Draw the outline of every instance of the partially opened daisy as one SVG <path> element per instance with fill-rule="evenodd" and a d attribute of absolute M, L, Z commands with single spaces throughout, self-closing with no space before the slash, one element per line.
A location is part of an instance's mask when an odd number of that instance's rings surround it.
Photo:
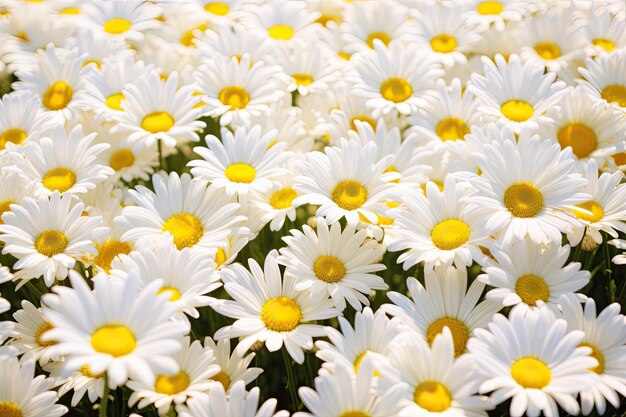
<path fill-rule="evenodd" d="M 500 314 L 495 315 L 488 329 L 478 329 L 469 343 L 469 350 L 475 361 L 479 366 L 475 368 L 484 380 L 480 387 L 480 393 L 490 393 L 493 402 L 499 403 L 511 398 L 510 411 L 511 416 L 538 415 L 542 412 L 546 415 L 559 416 L 557 404 L 572 416 L 581 412 L 575 397 L 578 393 L 589 390 L 596 380 L 595 376 L 589 369 L 599 365 L 597 360 L 590 356 L 591 348 L 579 346 L 585 335 L 581 330 L 568 331 L 566 321 L 556 317 L 548 308 L 525 312 L 520 309 L 514 309 L 507 318 Z"/>
<path fill-rule="evenodd" d="M 443 71 L 429 57 L 419 53 L 415 47 L 405 46 L 400 43 L 391 43 L 388 48 L 377 38 L 374 42 L 375 51 L 362 53 L 354 57 L 352 61 L 356 70 L 348 75 L 350 80 L 355 83 L 353 93 L 366 100 L 366 105 L 375 110 L 375 115 L 386 114 L 394 111 L 402 115 L 409 115 L 415 113 L 422 103 L 420 96 L 439 78 L 443 75 Z"/>
<path fill-rule="evenodd" d="M 401 409 L 400 402 L 404 394 L 406 386 L 400 384 L 392 386 L 379 394 L 375 392 L 374 367 L 375 361 L 367 359 L 356 372 L 352 366 L 342 363 L 338 363 L 332 373 L 326 370 L 322 370 L 319 376 L 315 378 L 315 390 L 308 387 L 301 387 L 298 394 L 309 411 L 295 413 L 293 417 L 320 417 L 343 416 L 393 417 L 397 416 Z"/>
<path fill-rule="evenodd" d="M 595 301 L 591 298 L 587 298 L 583 307 L 577 298 L 570 294 L 561 296 L 560 301 L 563 312 L 563 317 L 567 322 L 568 330 L 582 330 L 585 335 L 580 345 L 591 348 L 590 356 L 598 360 L 598 365 L 590 369 L 599 376 L 589 390 L 581 391 L 580 397 L 583 415 L 589 415 L 595 407 L 600 415 L 605 414 L 607 402 L 617 409 L 621 402 L 620 398 L 626 391 L 626 381 L 623 376 L 626 371 L 626 364 L 623 360 L 626 354 L 626 318 L 620 312 L 620 304 L 613 303 L 597 314 Z"/>
<path fill-rule="evenodd" d="M 10 417 L 59 417 L 67 413 L 68 409 L 63 405 L 57 404 L 58 398 L 57 393 L 51 390 L 52 380 L 41 375 L 35 376 L 35 360 L 19 361 L 17 357 L 10 358 L 0 358 L 0 367 L 2 371 L 0 375 L 0 415 Z"/>
<path fill-rule="evenodd" d="M 50 373 L 50 377 L 54 382 L 54 386 L 57 391 L 59 397 L 63 397 L 66 394 L 73 391 L 70 403 L 71 407 L 76 407 L 86 394 L 90 402 L 94 403 L 104 396 L 105 380 L 105 372 L 94 376 L 86 366 L 73 372 L 67 377 L 61 376 L 63 362 L 51 362 L 42 366 L 45 371 Z"/>
<path fill-rule="evenodd" d="M 509 125 L 518 133 L 522 128 L 527 126 L 533 129 L 537 129 L 541 123 L 545 123 L 552 120 L 544 113 L 558 101 L 561 95 L 565 93 L 565 83 L 561 81 L 556 81 L 556 73 L 552 72 L 544 73 L 544 67 L 534 62 L 526 62 L 522 63 L 519 56 L 511 55 L 507 60 L 499 53 L 495 58 L 495 63 L 486 57 L 482 57 L 485 75 L 474 73 L 467 89 L 478 98 L 478 111 L 489 121 L 496 121 L 502 125 Z"/>
<path fill-rule="evenodd" d="M 264 370 L 258 367 L 249 367 L 257 353 L 240 354 L 235 348 L 231 354 L 231 344 L 229 339 L 218 340 L 217 344 L 211 337 L 206 337 L 204 341 L 205 347 L 209 347 L 213 350 L 214 356 L 214 363 L 220 367 L 220 371 L 215 375 L 210 378 L 221 384 L 226 392 L 236 383 L 241 380 L 247 385 L 256 379 Z"/>
<path fill-rule="evenodd" d="M 8 143 L 19 145 L 26 143 L 30 140 L 37 139 L 55 125 L 52 114 L 41 109 L 40 101 L 37 95 L 27 91 L 16 91 L 3 95 L 0 99 L 0 151 L 6 148 Z"/>
<path fill-rule="evenodd" d="M 17 349 L 19 354 L 23 355 L 21 360 L 26 360 L 31 359 L 38 360 L 41 366 L 53 360 L 60 360 L 60 357 L 52 355 L 50 347 L 57 343 L 54 341 L 43 341 L 41 336 L 53 326 L 45 319 L 40 308 L 35 307 L 32 303 L 26 300 L 22 300 L 21 305 L 22 309 L 15 312 L 13 316 L 16 323 L 13 336 L 9 344 Z"/>
<path fill-rule="evenodd" d="M 146 146 L 152 146 L 160 139 L 167 147 L 174 147 L 178 144 L 191 141 L 195 142 L 199 141 L 198 132 L 205 128 L 205 123 L 198 120 L 202 114 L 201 109 L 194 106 L 200 102 L 200 97 L 192 95 L 195 88 L 191 85 L 178 86 L 178 73 L 174 72 L 169 75 L 166 80 L 161 80 L 156 71 L 150 71 L 146 77 L 138 80 L 136 84 L 127 84 L 122 93 L 124 98 L 121 102 L 122 112 L 118 112 L 113 116 L 118 123 L 111 131 L 116 132 L 123 132 L 128 134 L 127 142 L 138 150 Z"/>
<path fill-rule="evenodd" d="M 371 142 L 364 145 L 356 141 L 342 140 L 339 147 L 326 147 L 323 152 L 309 152 L 305 161 L 298 161 L 296 165 L 301 174 L 295 178 L 295 190 L 301 195 L 295 200 L 296 204 L 306 203 L 320 205 L 316 215 L 324 217 L 329 225 L 344 217 L 350 225 L 355 226 L 359 221 L 361 215 L 373 223 L 377 223 L 377 217 L 374 210 L 376 204 L 382 202 L 384 195 L 393 185 L 390 181 L 398 178 L 398 173 L 390 172 L 384 172 L 393 160 L 393 156 L 389 155 L 376 162 L 376 145 Z"/>
<path fill-rule="evenodd" d="M 611 54 L 603 54 L 595 59 L 589 58 L 585 61 L 585 68 L 578 68 L 584 79 L 578 81 L 589 95 L 590 94 L 596 101 L 607 103 L 614 108 L 623 112 L 626 111 L 626 72 L 622 70 L 626 65 L 626 50 L 622 49 Z"/>
<path fill-rule="evenodd" d="M 423 338 L 419 338 L 411 331 L 401 333 L 395 340 L 389 354 L 389 363 L 380 363 L 379 370 L 382 376 L 379 380 L 378 391 L 382 392 L 391 386 L 404 385 L 404 396 L 399 402 L 401 410 L 397 415 L 401 417 L 424 416 L 432 417 L 441 416 L 451 417 L 456 416 L 487 416 L 486 410 L 492 409 L 493 405 L 486 396 L 477 395 L 481 380 L 477 378 L 473 370 L 474 363 L 466 357 L 455 358 L 455 343 L 449 327 L 444 327 L 429 345 Z"/>
<path fill-rule="evenodd" d="M 172 374 L 178 371 L 179 365 L 172 355 L 181 349 L 182 345 L 178 339 L 189 331 L 189 324 L 169 320 L 181 305 L 168 302 L 169 294 L 158 294 L 163 282 L 156 280 L 140 290 L 139 277 L 135 271 L 125 275 L 125 279 L 111 279 L 103 272 L 93 278 L 94 289 L 89 288 L 83 277 L 73 271 L 69 276 L 73 288 L 57 286 L 53 289 L 54 293 L 42 296 L 44 316 L 54 326 L 47 331 L 44 340 L 56 340 L 55 351 L 66 358 L 63 364 L 61 374 L 67 376 L 75 370 L 85 369 L 95 376 L 106 371 L 110 387 L 123 386 L 129 377 L 153 385 L 158 374 Z"/>
<path fill-rule="evenodd" d="M 112 0 L 104 3 L 100 2 L 90 2 L 84 5 L 82 9 L 84 17 L 81 23 L 93 31 L 108 37 L 126 40 L 136 42 L 143 40 L 145 36 L 145 32 L 158 27 L 160 23 L 157 19 L 161 13 L 161 9 L 151 3 L 138 0 Z"/>
<path fill-rule="evenodd" d="M 197 178 L 211 182 L 215 188 L 224 191 L 228 196 L 239 195 L 245 195 L 252 190 L 260 192 L 265 192 L 273 188 L 275 179 L 288 173 L 287 169 L 281 167 L 290 157 L 292 153 L 283 151 L 284 143 L 276 143 L 272 145 L 276 131 L 271 131 L 264 134 L 258 124 L 249 129 L 243 127 L 237 128 L 233 134 L 226 128 L 222 128 L 222 141 L 211 134 L 205 138 L 208 147 L 195 147 L 194 151 L 205 160 L 196 159 L 189 162 L 188 166 L 192 167 L 191 173 Z"/>
<path fill-rule="evenodd" d="M 341 363 L 353 368 L 355 372 L 359 372 L 361 365 L 365 359 L 374 356 L 374 364 L 383 359 L 388 352 L 395 337 L 399 332 L 399 318 L 389 319 L 383 309 L 378 309 L 375 314 L 369 307 L 365 307 L 362 312 L 357 312 L 354 319 L 354 327 L 345 317 L 339 317 L 339 330 L 332 328 L 327 328 L 327 336 L 330 341 L 320 340 L 315 343 L 317 350 L 315 355 L 323 361 L 322 367 L 332 371 Z"/>
<path fill-rule="evenodd" d="M 495 229 L 467 202 L 473 198 L 466 194 L 466 184 L 457 181 L 450 173 L 445 179 L 443 190 L 441 192 L 435 183 L 429 182 L 426 187 L 426 196 L 414 190 L 403 193 L 402 200 L 404 207 L 389 211 L 389 215 L 395 220 L 395 241 L 388 246 L 390 251 L 407 251 L 398 257 L 398 262 L 403 264 L 405 270 L 421 261 L 425 262 L 425 268 L 429 269 L 439 265 L 448 266 L 454 263 L 458 267 L 465 267 L 481 259 L 483 255 L 479 247 L 487 242 Z"/>
<path fill-rule="evenodd" d="M 180 370 L 176 373 L 170 374 L 161 374 L 157 376 L 154 384 L 149 384 L 139 381 L 130 380 L 127 385 L 133 392 L 129 399 L 129 406 L 139 405 L 140 410 L 151 404 L 155 406 L 161 416 L 166 415 L 173 404 L 177 409 L 180 404 L 184 404 L 189 398 L 208 393 L 213 383 L 211 378 L 217 374 L 220 369 L 218 365 L 214 364 L 214 352 L 210 346 L 205 346 L 198 340 L 191 342 L 187 335 L 179 340 L 183 348 L 174 354 L 174 358 L 177 362 Z"/>
<path fill-rule="evenodd" d="M 263 270 L 255 260 L 249 259 L 250 272 L 240 264 L 235 264 L 221 271 L 224 287 L 233 300 L 214 300 L 212 307 L 221 314 L 237 319 L 234 324 L 219 329 L 214 338 L 218 339 L 242 337 L 236 349 L 242 355 L 257 341 L 264 342 L 269 351 L 278 351 L 284 345 L 291 357 L 300 365 L 304 360 L 303 349 L 310 350 L 313 346 L 313 338 L 326 335 L 324 326 L 309 323 L 316 320 L 321 320 L 337 316 L 339 313 L 328 298 L 318 303 L 313 303 L 308 292 L 295 290 L 296 280 L 289 276 L 282 277 L 276 258 L 277 253 L 273 252 L 266 257 Z"/>
<path fill-rule="evenodd" d="M 505 306 L 516 306 L 523 311 L 538 308 L 540 302 L 557 311 L 559 298 L 562 294 L 575 292 L 584 287 L 590 281 L 590 272 L 581 269 L 581 264 L 577 262 L 566 263 L 570 253 L 569 245 L 562 246 L 558 243 L 552 243 L 546 247 L 525 239 L 513 243 L 502 248 L 492 248 L 492 253 L 495 261 L 489 261 L 483 269 L 485 274 L 479 275 L 478 280 L 494 288 L 488 291 L 486 295 L 486 299 L 499 303 Z"/>
<path fill-rule="evenodd" d="M 469 181 L 478 191 L 471 199 L 470 204 L 475 204 L 477 209 L 483 210 L 487 222 L 499 225 L 499 238 L 505 245 L 515 238 L 519 239 L 530 238 L 534 243 L 561 242 L 561 233 L 566 233 L 579 224 L 570 211 L 577 204 L 589 200 L 589 195 L 585 193 L 586 180 L 573 170 L 575 163 L 569 148 L 562 150 L 559 145 L 549 141 L 542 141 L 538 136 L 520 138 L 517 144 L 511 139 L 484 145 L 482 152 L 477 152 L 473 154 L 481 172 L 480 176 L 469 177 Z"/>
<path fill-rule="evenodd" d="M 382 245 L 372 239 L 368 239 L 366 230 L 356 231 L 354 226 L 347 226 L 343 231 L 339 222 L 333 223 L 329 226 L 324 218 L 318 218 L 315 230 L 306 225 L 302 225 L 302 232 L 295 230 L 290 231 L 292 235 L 283 237 L 287 247 L 281 249 L 278 262 L 286 266 L 285 275 L 295 280 L 295 290 L 309 292 L 313 304 L 326 300 L 329 296 L 338 310 L 343 311 L 346 307 L 346 300 L 355 310 L 360 311 L 363 305 L 369 305 L 368 295 L 374 290 L 384 290 L 388 288 L 383 279 L 373 273 L 385 269 L 384 265 L 379 262 L 384 252 Z"/>
<path fill-rule="evenodd" d="M 36 200 L 27 196 L 20 205 L 12 204 L 10 212 L 6 212 L 1 216 L 4 223 L 0 225 L 0 240 L 4 243 L 3 254 L 9 253 L 18 259 L 13 268 L 16 272 L 14 278 L 25 281 L 43 276 L 47 286 L 52 286 L 55 280 L 67 278 L 68 270 L 74 267 L 77 260 L 88 254 L 96 252 L 92 241 L 106 236 L 107 230 L 100 217 L 81 216 L 84 210 L 83 203 L 74 203 L 70 194 L 61 195 L 56 190 L 49 197 L 42 195 Z"/>
<path fill-rule="evenodd" d="M 97 184 L 104 181 L 115 173 L 112 168 L 98 163 L 97 158 L 98 154 L 110 147 L 107 143 L 92 144 L 96 135 L 92 133 L 84 136 L 82 124 L 77 124 L 68 134 L 62 126 L 58 125 L 51 129 L 46 136 L 24 148 L 20 153 L 14 152 L 10 154 L 15 165 L 14 169 L 36 186 L 35 194 L 49 195 L 56 191 L 63 194 L 79 194 L 95 188 Z"/>
<path fill-rule="evenodd" d="M 485 327 L 494 314 L 501 309 L 500 305 L 487 300 L 479 302 L 485 285 L 476 280 L 467 289 L 468 283 L 466 268 L 440 267 L 430 272 L 426 272 L 425 277 L 426 287 L 414 278 L 407 278 L 407 285 L 411 299 L 395 291 L 386 293 L 388 297 L 394 304 L 383 304 L 382 309 L 392 316 L 400 318 L 404 325 L 417 332 L 425 340 L 432 345 L 435 338 L 447 326 L 453 338 L 454 355 L 458 356 L 466 352 L 468 341 L 477 328 Z"/>
<path fill-rule="evenodd" d="M 172 235 L 174 243 L 179 250 L 188 247 L 204 248 L 212 251 L 225 244 L 228 238 L 240 228 L 245 218 L 239 214 L 240 205 L 213 186 L 209 186 L 207 181 L 191 178 L 187 173 L 180 176 L 172 171 L 168 176 L 156 173 L 152 178 L 155 192 L 143 186 L 137 186 L 135 190 L 129 190 L 130 196 L 139 206 L 126 206 L 115 222 L 128 229 L 122 237 L 122 241 L 130 241 L 140 245 L 156 241 L 165 233 Z"/>

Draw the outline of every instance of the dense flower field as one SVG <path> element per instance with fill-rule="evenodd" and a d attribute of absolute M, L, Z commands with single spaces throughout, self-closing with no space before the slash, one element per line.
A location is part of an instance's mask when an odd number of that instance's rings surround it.
<path fill-rule="evenodd" d="M 626 415 L 626 195 L 626 25 L 624 0 L 0 0 L 0 417 L 110 416 L 263 417 L 402 417 Z"/>

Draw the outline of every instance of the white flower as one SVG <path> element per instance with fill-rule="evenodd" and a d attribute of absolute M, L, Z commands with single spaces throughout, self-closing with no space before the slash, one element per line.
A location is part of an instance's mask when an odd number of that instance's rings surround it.
<path fill-rule="evenodd" d="M 41 109 L 40 100 L 37 95 L 27 91 L 16 91 L 4 95 L 0 99 L 0 151 L 6 148 L 9 143 L 17 145 L 21 145 L 37 139 L 55 125 L 52 114 Z"/>
<path fill-rule="evenodd" d="M 230 346 L 231 348 L 230 339 L 225 339 L 221 340 L 216 343 L 212 338 L 206 337 L 204 341 L 205 347 L 210 347 L 214 353 L 214 363 L 220 366 L 220 371 L 215 375 L 211 379 L 220 383 L 227 392 L 238 381 L 243 381 L 246 385 L 254 380 L 264 371 L 262 368 L 254 367 L 249 368 L 250 364 L 256 355 L 255 353 L 241 354 L 236 349 L 231 353 Z"/>
<path fill-rule="evenodd" d="M 144 32 L 158 27 L 159 23 L 156 19 L 161 14 L 161 9 L 153 4 L 144 2 L 139 0 L 115 0 L 104 2 L 90 2 L 84 5 L 82 9 L 84 19 L 80 22 L 92 31 L 109 37 L 136 42 L 143 40 L 145 35 Z"/>
<path fill-rule="evenodd" d="M 614 53 L 601 55 L 595 59 L 589 58 L 585 61 L 585 68 L 578 68 L 584 79 L 582 80 L 577 80 L 587 93 L 591 95 L 597 102 L 608 104 L 617 110 L 622 112 L 626 111 L 626 72 L 622 71 L 626 63 L 626 49 L 620 49 Z"/>
<path fill-rule="evenodd" d="M 22 360 L 34 359 L 39 361 L 41 366 L 52 360 L 60 360 L 61 358 L 51 355 L 51 351 L 50 347 L 56 343 L 53 341 L 42 341 L 42 335 L 53 326 L 46 320 L 41 311 L 26 299 L 21 301 L 22 310 L 16 311 L 13 315 L 15 322 L 16 322 L 12 339 L 10 340 L 9 344 L 17 349 L 19 354 L 23 355 Z"/>

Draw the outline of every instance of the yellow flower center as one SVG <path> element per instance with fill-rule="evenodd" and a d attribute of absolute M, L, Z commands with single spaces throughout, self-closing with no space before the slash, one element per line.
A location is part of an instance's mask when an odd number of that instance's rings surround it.
<path fill-rule="evenodd" d="M 588 355 L 594 358 L 598 361 L 598 366 L 589 369 L 589 370 L 598 374 L 603 374 L 605 370 L 605 361 L 604 354 L 595 346 L 591 344 L 585 343 L 581 343 L 580 346 L 592 348 L 592 352 Z"/>
<path fill-rule="evenodd" d="M 609 85 L 602 90 L 601 96 L 606 100 L 611 103 L 615 103 L 622 107 L 626 107 L 626 87 L 622 85 Z"/>
<path fill-rule="evenodd" d="M 181 371 L 174 375 L 158 375 L 156 379 L 155 386 L 155 392 L 160 394 L 171 395 L 177 394 L 185 390 L 190 384 L 190 379 L 187 373 L 183 371 Z"/>
<path fill-rule="evenodd" d="M 520 100 L 514 99 L 506 102 L 501 106 L 501 111 L 504 116 L 508 119 L 517 122 L 523 122 L 529 119 L 533 116 L 534 112 L 532 105 L 527 102 Z"/>
<path fill-rule="evenodd" d="M 59 14 L 70 15 L 76 15 L 80 14 L 80 9 L 77 7 L 68 7 L 61 9 L 59 12 Z"/>
<path fill-rule="evenodd" d="M 256 177 L 256 172 L 255 168 L 248 164 L 244 163 L 234 163 L 227 167 L 225 171 L 225 175 L 228 180 L 232 182 L 241 183 L 249 183 L 253 182 Z"/>
<path fill-rule="evenodd" d="M 45 187 L 51 191 L 57 190 L 62 193 L 72 188 L 76 181 L 76 177 L 75 173 L 71 170 L 67 168 L 63 167 L 59 167 L 51 170 L 44 175 L 42 182 Z"/>
<path fill-rule="evenodd" d="M 111 355 L 115 357 L 120 357 L 128 354 L 134 351 L 136 347 L 136 340 L 132 332 L 125 325 L 111 324 L 107 324 L 97 329 L 91 336 L 91 344 L 95 351 L 105 354 Z"/>
<path fill-rule="evenodd" d="M 102 65 L 102 64 L 99 60 L 93 59 L 86 59 L 82 65 L 83 68 L 90 64 L 94 64 L 98 69 L 101 69 Z"/>
<path fill-rule="evenodd" d="M 6 143 L 10 142 L 18 145 L 22 144 L 28 135 L 24 130 L 16 128 L 12 128 L 4 131 L 0 136 L 0 150 L 5 149 Z"/>
<path fill-rule="evenodd" d="M 47 322 L 44 322 L 37 330 L 35 334 L 35 340 L 39 347 L 45 347 L 50 346 L 56 344 L 56 342 L 54 341 L 43 341 L 41 340 L 41 336 L 46 332 L 54 327 L 51 323 Z"/>
<path fill-rule="evenodd" d="M 533 357 L 526 357 L 516 360 L 511 367 L 511 376 L 518 384 L 524 388 L 531 389 L 542 389 L 550 383 L 551 377 L 551 371 L 545 363 Z"/>
<path fill-rule="evenodd" d="M 180 213 L 171 216 L 163 225 L 163 232 L 169 232 L 173 237 L 174 243 L 179 250 L 181 250 L 186 247 L 191 247 L 198 243 L 204 234 L 204 229 L 201 221 L 195 215 L 184 213 Z"/>
<path fill-rule="evenodd" d="M 5 417 L 23 417 L 23 414 L 20 409 L 15 403 L 11 402 L 0 401 L 0 416 Z"/>
<path fill-rule="evenodd" d="M 594 200 L 590 200 L 576 205 L 576 206 L 588 211 L 593 214 L 588 214 L 583 212 L 579 210 L 574 209 L 574 214 L 578 219 L 587 221 L 591 223 L 595 223 L 601 221 L 604 216 L 604 211 L 602 206 Z"/>
<path fill-rule="evenodd" d="M 405 79 L 397 77 L 393 77 L 384 81 L 381 86 L 380 91 L 383 97 L 387 100 L 397 103 L 404 102 L 412 96 L 413 91 L 411 86 Z"/>
<path fill-rule="evenodd" d="M 108 239 L 100 244 L 96 244 L 97 254 L 93 260 L 93 264 L 104 270 L 108 273 L 111 269 L 111 263 L 119 254 L 129 254 L 131 250 L 131 245 L 127 242 L 123 242 L 113 239 Z"/>
<path fill-rule="evenodd" d="M 530 183 L 515 183 L 507 188 L 504 194 L 504 206 L 516 217 L 520 217 L 524 218 L 533 217 L 539 213 L 543 207 L 543 197 L 539 189 Z"/>
<path fill-rule="evenodd" d="M 112 153 L 109 160 L 109 164 L 115 171 L 119 171 L 125 168 L 132 166 L 135 161 L 135 157 L 133 153 L 130 149 L 122 148 Z"/>
<path fill-rule="evenodd" d="M 338 417 L 372 417 L 368 414 L 364 413 L 360 411 L 348 411 L 343 413 Z"/>
<path fill-rule="evenodd" d="M 448 327 L 452 335 L 454 347 L 455 356 L 465 353 L 470 334 L 467 325 L 458 319 L 449 317 L 444 317 L 436 320 L 430 324 L 426 332 L 426 336 L 428 343 L 432 346 L 436 336 L 443 332 L 444 327 Z"/>
<path fill-rule="evenodd" d="M 619 166 L 626 165 L 626 152 L 621 152 L 611 156 L 611 157 L 617 166 Z"/>
<path fill-rule="evenodd" d="M 62 232 L 55 230 L 48 230 L 50 231 L 45 231 L 38 235 L 34 244 L 36 250 L 43 255 L 50 257 L 64 252 L 68 244 L 68 239 Z"/>
<path fill-rule="evenodd" d="M 313 78 L 310 74 L 301 73 L 297 73 L 292 75 L 295 81 L 298 86 L 307 86 L 313 83 L 314 79 Z"/>
<path fill-rule="evenodd" d="M 201 24 L 195 27 L 194 27 L 187 31 L 181 36 L 180 41 L 181 44 L 186 47 L 195 47 L 195 43 L 193 42 L 196 38 L 196 37 L 194 33 L 196 30 L 203 32 L 208 29 L 208 25 L 206 24 Z"/>
<path fill-rule="evenodd" d="M 341 51 L 339 53 L 338 51 L 338 56 L 342 59 L 349 61 L 351 57 L 351 54 Z"/>
<path fill-rule="evenodd" d="M 459 140 L 463 140 L 466 134 L 470 133 L 470 130 L 464 121 L 460 119 L 456 118 L 447 118 L 442 120 L 437 124 L 436 129 L 436 133 L 442 140 L 446 141 L 450 140 L 454 141 Z"/>
<path fill-rule="evenodd" d="M 222 248 L 218 248 L 218 249 L 215 256 L 216 269 L 223 265 L 226 261 L 227 260 L 227 256 L 225 250 Z"/>
<path fill-rule="evenodd" d="M 477 12 L 482 15 L 497 15 L 501 13 L 504 9 L 503 4 L 497 1 L 484 1 L 477 5 Z"/>
<path fill-rule="evenodd" d="M 355 122 L 356 121 L 364 122 L 368 124 L 374 129 L 376 128 L 376 122 L 371 118 L 367 116 L 356 116 L 351 119 L 350 123 L 351 129 L 356 131 L 357 129 Z"/>
<path fill-rule="evenodd" d="M 213 376 L 211 379 L 220 383 L 221 383 L 224 388 L 225 391 L 229 391 L 228 390 L 230 386 L 231 382 L 230 376 L 226 373 L 227 372 L 221 371 L 220 372 Z"/>
<path fill-rule="evenodd" d="M 121 34 L 125 32 L 131 28 L 131 22 L 123 18 L 112 18 L 105 23 L 103 27 L 106 32 L 110 34 Z"/>
<path fill-rule="evenodd" d="M 340 281 L 345 276 L 346 272 L 345 266 L 340 260 L 333 256 L 328 256 L 324 255 L 319 257 L 314 263 L 313 270 L 318 279 L 328 283 L 334 283 Z"/>
<path fill-rule="evenodd" d="M 432 412 L 442 412 L 448 409 L 452 403 L 452 395 L 445 385 L 435 381 L 426 381 L 419 384 L 414 391 L 414 401 L 417 405 L 426 410 Z"/>
<path fill-rule="evenodd" d="M 597 147 L 597 139 L 596 135 L 592 129 L 586 125 L 581 123 L 571 123 L 562 127 L 558 132 L 557 137 L 562 149 L 571 146 L 574 154 L 579 158 L 583 158 L 591 154 Z"/>
<path fill-rule="evenodd" d="M 290 40 L 294 34 L 294 30 L 290 26 L 283 24 L 276 24 L 268 29 L 268 33 L 270 37 L 276 40 Z"/>
<path fill-rule="evenodd" d="M 440 34 L 435 36 L 430 40 L 430 44 L 433 51 L 440 53 L 449 53 L 455 50 L 458 44 L 457 40 L 452 36 L 448 34 Z"/>
<path fill-rule="evenodd" d="M 261 319 L 268 330 L 276 332 L 289 332 L 297 328 L 302 318 L 302 313 L 298 304 L 292 299 L 283 296 L 270 299 L 264 304 L 261 310 Z"/>
<path fill-rule="evenodd" d="M 169 301 L 172 302 L 180 299 L 181 295 L 179 291 L 175 288 L 171 287 L 163 287 L 158 291 L 157 295 L 168 292 L 170 295 Z"/>
<path fill-rule="evenodd" d="M 57 81 L 48 87 L 44 93 L 42 98 L 42 102 L 45 107 L 50 110 L 57 110 L 65 108 L 71 100 L 73 96 L 73 88 L 67 83 L 63 81 Z"/>
<path fill-rule="evenodd" d="M 605 38 L 596 38 L 592 40 L 592 44 L 601 48 L 608 52 L 610 52 L 614 50 L 616 46 L 614 42 L 612 40 Z"/>
<path fill-rule="evenodd" d="M 11 211 L 10 205 L 12 204 L 16 204 L 16 202 L 12 200 L 7 200 L 3 202 L 0 202 L 0 224 L 4 224 L 1 217 L 5 212 L 7 212 Z"/>
<path fill-rule="evenodd" d="M 81 367 L 81 372 L 83 376 L 90 378 L 99 378 L 104 376 L 105 374 L 105 372 L 94 374 L 91 371 L 91 370 L 88 365 L 85 365 Z"/>
<path fill-rule="evenodd" d="M 297 193 L 292 187 L 286 187 L 281 189 L 274 192 L 271 196 L 269 202 L 272 207 L 279 210 L 291 207 L 293 200 L 297 197 Z"/>
<path fill-rule="evenodd" d="M 250 100 L 250 97 L 248 93 L 244 88 L 237 86 L 228 86 L 221 90 L 218 97 L 221 102 L 225 105 L 231 106 L 231 110 L 242 109 L 246 107 Z"/>
<path fill-rule="evenodd" d="M 557 58 L 561 56 L 561 51 L 559 47 L 556 43 L 552 42 L 538 42 L 534 47 L 534 49 L 538 55 L 542 58 L 546 60 L 552 60 Z"/>
<path fill-rule="evenodd" d="M 212 2 L 205 5 L 204 8 L 207 12 L 220 16 L 224 16 L 228 14 L 230 9 L 228 5 L 222 2 Z"/>
<path fill-rule="evenodd" d="M 345 210 L 354 210 L 361 207 L 367 200 L 368 194 L 367 189 L 359 182 L 352 180 L 346 180 L 337 184 L 331 193 L 332 199 L 339 207 Z"/>
<path fill-rule="evenodd" d="M 105 101 L 106 106 L 114 110 L 123 111 L 122 107 L 121 106 L 121 102 L 124 98 L 124 95 L 121 93 L 116 93 L 107 97 Z"/>
<path fill-rule="evenodd" d="M 141 127 L 145 130 L 151 133 L 166 132 L 170 130 L 174 126 L 175 122 L 174 118 L 168 113 L 163 111 L 159 111 L 148 114 L 144 117 L 141 123 Z"/>
<path fill-rule="evenodd" d="M 528 274 L 519 277 L 515 285 L 515 290 L 517 294 L 523 302 L 531 306 L 535 306 L 537 301 L 540 300 L 544 302 L 548 301 L 550 293 L 549 288 L 542 278 L 532 274 Z"/>
<path fill-rule="evenodd" d="M 470 228 L 466 223 L 458 219 L 450 218 L 440 222 L 432 229 L 431 238 L 434 245 L 441 250 L 452 250 L 457 248 L 466 243 L 470 236 Z"/>
<path fill-rule="evenodd" d="M 391 37 L 387 34 L 383 32 L 373 32 L 367 36 L 366 42 L 369 47 L 373 49 L 374 47 L 374 40 L 378 39 L 379 40 L 386 46 L 390 43 L 391 39 Z"/>

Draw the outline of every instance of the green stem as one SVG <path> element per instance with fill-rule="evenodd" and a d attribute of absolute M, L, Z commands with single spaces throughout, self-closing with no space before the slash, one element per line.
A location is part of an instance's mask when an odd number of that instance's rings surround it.
<path fill-rule="evenodd" d="M 288 378 L 287 384 L 290 392 L 293 410 L 294 412 L 298 410 L 298 403 L 296 390 L 295 383 L 293 376 L 293 372 L 291 367 L 289 355 L 285 347 L 282 350 L 284 362 Z"/>
<path fill-rule="evenodd" d="M 106 417 L 107 415 L 107 409 L 110 389 L 109 386 L 108 374 L 105 378 L 104 382 L 105 384 L 103 397 L 100 404 L 99 415 L 99 417 Z"/>

